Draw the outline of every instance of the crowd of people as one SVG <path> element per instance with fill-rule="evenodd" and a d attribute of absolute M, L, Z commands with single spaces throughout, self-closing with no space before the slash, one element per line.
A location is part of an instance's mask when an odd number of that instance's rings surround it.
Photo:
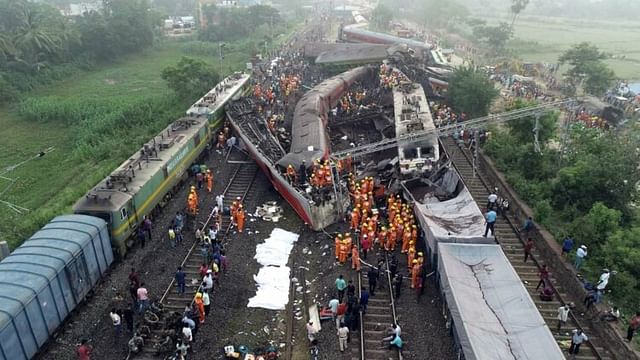
<path fill-rule="evenodd" d="M 428 275 L 426 259 L 418 245 L 420 233 L 416 219 L 410 204 L 403 200 L 399 194 L 386 194 L 384 188 L 377 183 L 373 177 L 365 177 L 358 179 L 351 173 L 349 179 L 349 187 L 351 206 L 347 232 L 336 233 L 334 237 L 334 254 L 336 262 L 341 265 L 348 264 L 355 272 L 367 271 L 367 286 L 361 286 L 359 295 L 353 281 L 345 279 L 343 275 L 339 275 L 335 282 L 335 293 L 329 301 L 327 312 L 334 321 L 340 351 L 346 350 L 350 332 L 357 331 L 360 313 L 366 314 L 370 296 L 375 298 L 378 285 L 388 275 L 392 279 L 390 292 L 397 300 L 400 296 L 404 277 L 408 276 L 410 283 L 409 287 L 415 291 L 418 298 L 424 294 L 424 283 Z M 400 326 L 395 322 L 389 328 L 387 334 L 382 340 L 384 347 L 400 349 L 404 346 L 400 334 Z M 309 340 L 313 346 L 317 346 L 317 336 L 313 323 L 308 323 L 307 328 Z M 378 254 L 387 254 L 387 260 L 382 257 L 366 262 L 371 253 Z M 406 258 L 407 271 L 399 267 L 398 255 Z"/>
<path fill-rule="evenodd" d="M 463 112 L 459 114 L 453 111 L 451 107 L 443 103 L 439 103 L 435 101 L 431 101 L 430 104 L 432 115 L 434 122 L 435 126 L 439 128 L 439 127 L 451 125 L 463 122 L 467 119 L 466 113 Z"/>
<path fill-rule="evenodd" d="M 605 130 L 609 130 L 610 126 L 609 122 L 601 116 L 600 111 L 590 110 L 584 107 L 580 107 L 574 111 L 567 113 L 569 121 L 576 123 L 580 123 L 589 128 L 597 128 Z"/>
<path fill-rule="evenodd" d="M 406 76 L 405 74 L 399 71 L 394 68 L 383 63 L 379 69 L 379 84 L 381 88 L 388 90 L 400 85 L 402 83 L 411 82 Z"/>

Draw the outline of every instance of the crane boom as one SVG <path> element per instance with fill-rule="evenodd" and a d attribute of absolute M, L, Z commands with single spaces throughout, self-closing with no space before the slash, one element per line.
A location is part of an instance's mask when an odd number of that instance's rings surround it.
<path fill-rule="evenodd" d="M 338 160 L 351 156 L 356 157 L 365 155 L 381 151 L 395 147 L 400 143 L 409 143 L 421 141 L 435 135 L 439 137 L 452 134 L 457 131 L 459 131 L 461 125 L 468 129 L 491 123 L 502 123 L 518 119 L 542 114 L 570 103 L 576 101 L 576 99 L 570 98 L 514 110 L 497 114 L 493 114 L 469 120 L 459 124 L 454 124 L 443 126 L 434 130 L 430 130 L 420 131 L 382 140 L 377 142 L 364 145 L 345 150 L 339 151 L 331 154 L 331 158 Z"/>

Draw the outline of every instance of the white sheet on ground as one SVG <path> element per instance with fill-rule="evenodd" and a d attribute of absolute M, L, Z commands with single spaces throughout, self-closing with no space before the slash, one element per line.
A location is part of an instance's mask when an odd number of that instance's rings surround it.
<path fill-rule="evenodd" d="M 265 242 L 257 245 L 255 259 L 263 266 L 254 277 L 257 287 L 257 291 L 255 296 L 249 299 L 248 307 L 256 307 L 274 310 L 284 310 L 289 298 L 290 274 L 290 269 L 286 266 L 289 256 L 294 244 L 298 240 L 299 235 L 279 228 L 275 228 Z"/>

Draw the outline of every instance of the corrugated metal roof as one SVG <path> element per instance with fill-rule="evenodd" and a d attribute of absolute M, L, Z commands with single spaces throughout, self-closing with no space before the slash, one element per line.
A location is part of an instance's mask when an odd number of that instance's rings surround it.
<path fill-rule="evenodd" d="M 34 296 L 42 291 L 56 275 L 60 271 L 80 253 L 83 247 L 92 241 L 92 239 L 100 237 L 99 230 L 105 228 L 106 224 L 103 220 L 93 217 L 82 215 L 67 215 L 56 218 L 26 241 L 8 257 L 0 262 L 0 329 L 4 328 L 9 321 L 21 311 L 21 304 L 27 304 Z"/>

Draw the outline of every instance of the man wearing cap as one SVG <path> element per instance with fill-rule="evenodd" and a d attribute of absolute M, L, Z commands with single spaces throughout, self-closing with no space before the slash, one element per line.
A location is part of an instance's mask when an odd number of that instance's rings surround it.
<path fill-rule="evenodd" d="M 595 302 L 600 304 L 602 296 L 607 285 L 609 280 L 610 274 L 609 269 L 604 268 L 599 280 L 596 285 L 596 297 Z"/>
<path fill-rule="evenodd" d="M 576 270 L 579 270 L 581 266 L 584 262 L 585 258 L 587 255 L 587 246 L 583 245 L 582 245 L 577 249 L 576 253 L 575 264 Z"/>

